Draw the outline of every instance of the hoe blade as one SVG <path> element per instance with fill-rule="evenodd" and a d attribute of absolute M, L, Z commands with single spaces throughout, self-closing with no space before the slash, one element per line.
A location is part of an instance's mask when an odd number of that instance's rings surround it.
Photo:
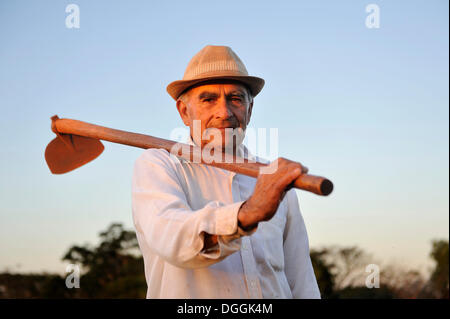
<path fill-rule="evenodd" d="M 54 174 L 63 174 L 71 171 L 97 158 L 103 151 L 104 147 L 100 140 L 69 134 L 58 134 L 58 136 L 49 143 L 45 151 L 45 158 L 50 171 Z"/>

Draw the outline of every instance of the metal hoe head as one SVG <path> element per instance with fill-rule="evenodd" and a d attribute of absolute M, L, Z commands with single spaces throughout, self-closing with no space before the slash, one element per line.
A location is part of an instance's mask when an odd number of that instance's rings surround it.
<path fill-rule="evenodd" d="M 71 171 L 97 158 L 103 151 L 104 147 L 100 140 L 69 134 L 64 134 L 56 133 L 57 137 L 48 144 L 45 151 L 45 158 L 50 171 L 54 174 L 63 174 Z"/>

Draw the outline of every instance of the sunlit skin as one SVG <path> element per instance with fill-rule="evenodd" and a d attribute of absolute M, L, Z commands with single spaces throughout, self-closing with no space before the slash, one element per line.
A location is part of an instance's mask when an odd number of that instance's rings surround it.
<path fill-rule="evenodd" d="M 244 85 L 233 81 L 226 81 L 222 80 L 211 83 L 201 84 L 189 89 L 187 96 L 177 102 L 177 108 L 185 125 L 190 127 L 191 136 L 193 136 L 193 120 L 201 120 L 201 133 L 211 127 L 223 129 L 240 127 L 245 130 L 250 121 L 253 104 L 253 100 L 249 95 Z M 259 222 L 270 220 L 276 212 L 280 203 L 287 191 L 293 186 L 293 182 L 302 174 L 307 173 L 308 169 L 299 163 L 282 158 L 278 158 L 275 162 L 278 168 L 273 174 L 259 174 L 255 186 L 253 193 L 242 205 L 238 213 L 238 225 L 245 230 L 255 229 Z M 205 234 L 205 241 L 204 248 L 209 248 L 217 244 L 217 235 Z M 202 148 L 210 141 L 201 141 Z M 225 144 L 223 133 L 222 148 Z M 233 148 L 240 146 L 233 143 Z"/>
<path fill-rule="evenodd" d="M 192 137 L 194 136 L 193 127 L 193 120 L 201 120 L 201 136 L 204 136 L 204 131 L 208 128 L 215 128 L 220 129 L 222 136 L 222 151 L 226 151 L 225 146 L 225 128 L 231 128 L 235 129 L 239 127 L 245 131 L 250 120 L 253 105 L 253 101 L 249 95 L 244 85 L 231 81 L 222 81 L 212 84 L 206 84 L 191 88 L 184 99 L 177 101 L 177 108 L 185 125 L 190 127 L 190 133 Z M 213 139 L 211 139 L 201 141 L 201 148 Z M 234 152 L 239 145 L 233 142 L 233 146 Z"/>

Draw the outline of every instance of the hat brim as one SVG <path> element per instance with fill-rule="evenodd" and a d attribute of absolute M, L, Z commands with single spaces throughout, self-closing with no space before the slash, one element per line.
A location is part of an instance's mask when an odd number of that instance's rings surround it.
<path fill-rule="evenodd" d="M 170 96 L 175 100 L 179 99 L 178 98 L 184 91 L 193 86 L 205 82 L 210 82 L 214 80 L 219 80 L 224 79 L 231 80 L 235 80 L 244 84 L 248 86 L 254 98 L 260 91 L 261 91 L 265 83 L 264 79 L 257 77 L 251 76 L 222 75 L 218 76 L 204 77 L 198 79 L 186 80 L 179 80 L 172 82 L 168 85 L 166 89 Z"/>

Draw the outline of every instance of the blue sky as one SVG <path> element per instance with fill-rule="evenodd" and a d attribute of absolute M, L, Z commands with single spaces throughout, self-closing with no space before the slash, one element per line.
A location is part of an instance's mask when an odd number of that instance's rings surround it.
<path fill-rule="evenodd" d="M 65 266 L 59 259 L 72 244 L 97 243 L 97 234 L 115 220 L 131 228 L 131 175 L 134 161 L 143 150 L 105 142 L 105 151 L 98 159 L 71 173 L 57 176 L 50 174 L 44 159 L 45 146 L 54 136 L 50 129 L 50 117 L 55 114 L 110 127 L 168 138 L 174 128 L 183 126 L 172 100 L 165 90 L 168 83 L 181 78 L 189 59 L 207 44 L 228 45 L 240 56 L 251 74 L 266 79 L 265 89 L 256 97 L 250 127 L 279 129 L 279 155 L 304 163 L 312 173 L 327 176 L 335 183 L 335 191 L 327 198 L 299 191 L 299 199 L 312 247 L 327 245 L 357 245 L 372 254 L 376 260 L 399 263 L 408 267 L 423 268 L 430 266 L 428 256 L 433 238 L 449 238 L 449 184 L 448 1 L 189 1 L 152 2 L 148 1 L 4 1 L 0 2 L 0 124 L 4 132 L 0 137 L 1 162 L 0 197 L 0 270 L 64 272 Z M 369 29 L 365 27 L 366 5 L 376 3 L 380 9 L 380 29 Z M 67 29 L 65 8 L 72 2 L 80 7 L 80 29 Z"/>

